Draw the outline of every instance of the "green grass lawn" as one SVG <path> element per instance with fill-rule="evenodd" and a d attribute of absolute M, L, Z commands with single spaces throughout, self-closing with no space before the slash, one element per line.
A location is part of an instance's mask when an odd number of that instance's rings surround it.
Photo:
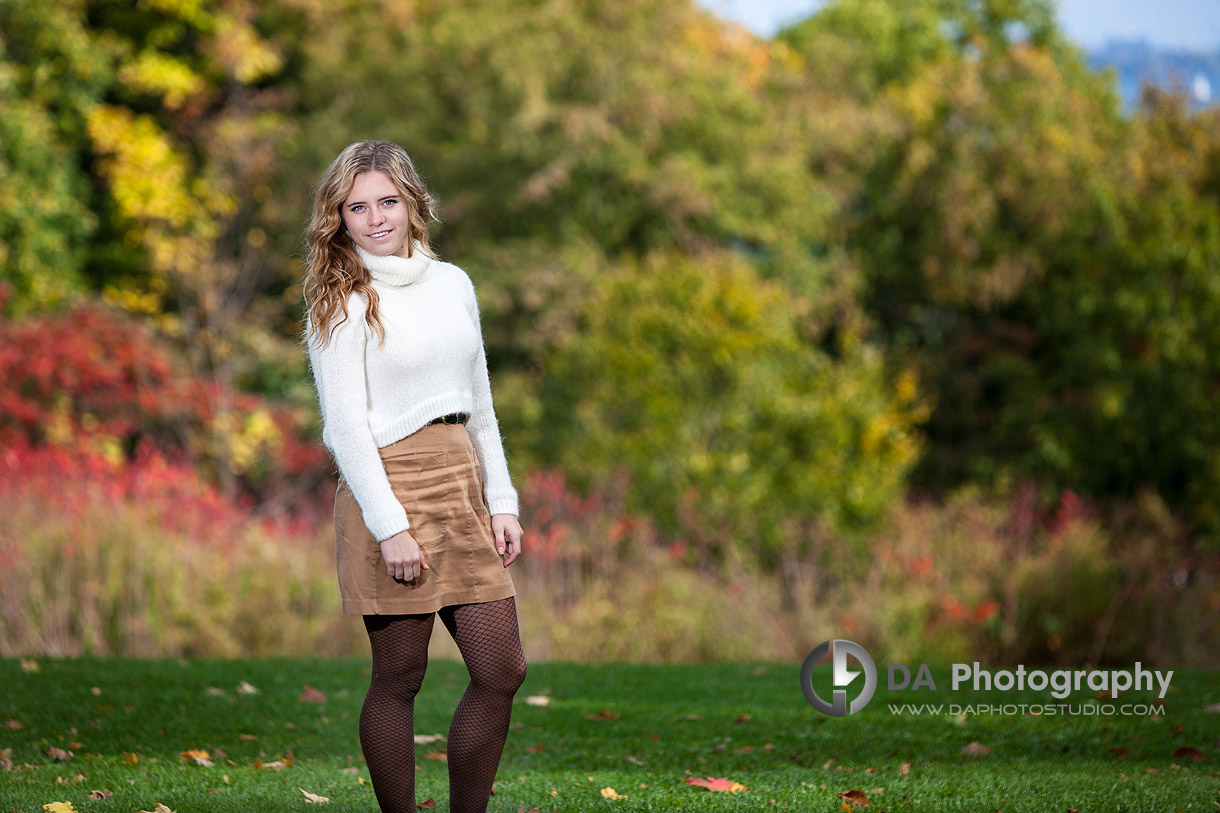
<path fill-rule="evenodd" d="M 874 811 L 1173 811 L 1220 811 L 1220 714 L 1203 711 L 1220 700 L 1220 672 L 1175 672 L 1162 716 L 894 715 L 889 703 L 1053 703 L 1049 693 L 950 692 L 948 670 L 932 670 L 941 692 L 887 691 L 883 683 L 864 711 L 844 719 L 822 716 L 807 703 L 799 685 L 799 664 L 637 665 L 532 663 L 517 703 L 490 810 L 743 810 L 839 811 L 845 804 L 836 794 L 862 790 Z M 0 749 L 7 749 L 14 768 L 0 771 L 0 811 L 41 811 L 47 803 L 69 801 L 81 812 L 153 810 L 158 801 L 177 811 L 376 811 L 377 807 L 357 741 L 357 720 L 368 678 L 368 664 L 360 659 L 146 660 L 116 659 L 38 659 L 36 672 L 16 660 L 0 660 Z M 461 662 L 433 661 L 416 704 L 416 734 L 443 734 L 468 678 Z M 417 796 L 447 810 L 447 765 L 425 755 L 444 748 L 444 741 L 417 746 Z M 685 783 L 687 777 L 724 777 L 747 787 L 743 792 L 713 792 Z M 207 749 L 214 766 L 187 764 L 179 754 L 190 749 Z M 1114 703 L 1147 703 L 1156 695 L 1132 691 Z M 325 703 L 304 702 L 305 685 L 321 690 Z M 300 788 L 331 799 L 323 806 L 308 802 Z M 66 763 L 52 760 L 51 747 L 72 751 Z M 991 750 L 983 755 L 961 752 L 974 741 Z M 551 698 L 547 706 L 526 704 L 532 694 Z M 1093 701 L 1093 693 L 1080 692 L 1063 702 Z M 90 790 L 111 790 L 106 800 L 90 800 Z M 259 689 L 258 695 L 238 692 L 242 680 Z M 814 676 L 828 687 L 829 670 Z M 606 787 L 625 798 L 604 798 Z"/>

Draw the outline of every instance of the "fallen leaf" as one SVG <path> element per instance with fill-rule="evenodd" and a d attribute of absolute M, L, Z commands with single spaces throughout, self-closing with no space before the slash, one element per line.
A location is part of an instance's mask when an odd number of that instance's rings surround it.
<path fill-rule="evenodd" d="M 849 805 L 857 807 L 869 807 L 870 804 L 865 793 L 857 789 L 853 789 L 846 792 L 841 792 L 836 794 L 838 798 L 845 800 L 844 809 Z"/>
<path fill-rule="evenodd" d="M 426 759 L 430 759 L 447 762 L 447 750 L 432 749 L 423 757 Z"/>
<path fill-rule="evenodd" d="M 113 796 L 113 792 L 107 789 L 91 790 L 88 798 L 92 800 L 102 800 L 110 798 Z"/>
<path fill-rule="evenodd" d="M 260 693 L 258 689 L 246 681 L 243 680 L 238 686 L 236 690 L 239 694 L 246 695 L 255 695 Z"/>
<path fill-rule="evenodd" d="M 602 709 L 592 715 L 588 715 L 586 719 L 600 720 L 607 719 L 619 719 L 620 715 L 611 711 Z"/>
<path fill-rule="evenodd" d="M 24 673 L 37 673 L 40 669 L 38 662 L 31 659 L 20 659 L 20 667 Z M 67 805 L 71 803 L 63 803 Z"/>
<path fill-rule="evenodd" d="M 1132 749 L 1123 747 L 1113 747 L 1107 750 L 1109 753 L 1116 756 L 1123 756 L 1131 754 L 1133 752 Z"/>
<path fill-rule="evenodd" d="M 65 750 L 54 746 L 51 746 L 48 750 L 49 755 L 53 760 L 62 762 L 70 760 L 73 756 L 71 752 Z"/>
<path fill-rule="evenodd" d="M 904 762 L 900 767 L 900 772 L 904 775 L 909 775 L 911 767 L 911 762 Z"/>
<path fill-rule="evenodd" d="M 70 782 L 83 782 L 87 779 L 83 774 L 78 772 L 76 775 L 70 777 L 60 776 L 56 778 L 57 783 L 64 784 Z"/>
<path fill-rule="evenodd" d="M 990 753 L 991 749 L 977 741 L 973 741 L 961 749 L 961 753 L 968 755 L 985 755 Z"/>
<path fill-rule="evenodd" d="M 535 745 L 526 746 L 524 749 L 525 753 L 539 753 L 545 750 L 544 746 L 541 744 L 533 744 Z"/>
<path fill-rule="evenodd" d="M 734 723 L 745 723 L 751 719 L 751 715 L 748 713 L 743 713 L 734 719 Z"/>
<path fill-rule="evenodd" d="M 436 803 L 433 798 L 430 798 L 421 803 L 417 803 L 417 808 L 425 809 L 429 809 L 435 807 Z"/>
<path fill-rule="evenodd" d="M 415 744 L 425 744 L 445 739 L 443 735 L 438 734 L 420 735 L 418 734 L 413 736 Z"/>
<path fill-rule="evenodd" d="M 628 761 L 638 766 L 644 766 L 646 763 L 642 760 L 634 756 L 629 755 L 624 758 Z"/>
<path fill-rule="evenodd" d="M 153 811 L 139 811 L 139 813 L 177 813 L 162 803 L 156 803 L 155 807 Z"/>
<path fill-rule="evenodd" d="M 264 769 L 279 770 L 289 766 L 294 762 L 290 759 L 284 760 L 283 759 L 265 763 L 256 760 L 254 764 L 255 768 Z"/>
<path fill-rule="evenodd" d="M 1172 756 L 1179 757 L 1185 757 L 1197 761 L 1201 761 L 1205 759 L 1203 752 L 1192 747 L 1181 747 L 1174 752 Z"/>
<path fill-rule="evenodd" d="M 71 802 L 54 802 L 43 805 L 44 811 L 49 811 L 49 813 L 77 813 Z"/>
<path fill-rule="evenodd" d="M 134 765 L 138 763 L 139 759 L 137 755 L 133 753 L 129 752 L 125 752 L 122 757 L 122 763 L 129 765 Z"/>
<path fill-rule="evenodd" d="M 204 692 L 209 696 L 214 696 L 221 697 L 226 696 L 226 692 L 222 689 L 218 687 L 210 686 Z"/>
<path fill-rule="evenodd" d="M 611 787 L 604 787 L 600 792 L 603 797 L 612 800 L 618 800 L 627 798 L 627 796 L 618 793 Z"/>
<path fill-rule="evenodd" d="M 180 758 L 186 762 L 205 767 L 212 767 L 214 763 L 210 758 L 208 751 L 204 749 L 190 749 L 180 753 Z"/>
<path fill-rule="evenodd" d="M 303 689 L 300 698 L 301 702 L 320 704 L 326 703 L 326 695 L 314 687 L 310 686 L 306 684 Z"/>
<path fill-rule="evenodd" d="M 738 792 L 747 790 L 746 786 L 726 778 L 714 778 L 709 776 L 705 779 L 690 777 L 683 779 L 689 785 L 703 787 L 710 791 L 719 792 Z"/>
<path fill-rule="evenodd" d="M 304 795 L 308 802 L 322 804 L 330 802 L 329 797 L 321 796 L 310 792 L 298 787 Z"/>
<path fill-rule="evenodd" d="M 524 702 L 528 705 L 546 707 L 549 703 L 551 698 L 549 696 L 541 695 L 532 695 L 526 697 Z"/>
<path fill-rule="evenodd" d="M 23 724 L 19 721 L 15 719 L 10 719 L 7 723 L 7 728 L 14 730 L 18 730 L 22 728 Z"/>
<path fill-rule="evenodd" d="M 255 741 L 259 738 L 255 735 L 244 733 L 239 734 L 239 739 L 245 741 Z"/>

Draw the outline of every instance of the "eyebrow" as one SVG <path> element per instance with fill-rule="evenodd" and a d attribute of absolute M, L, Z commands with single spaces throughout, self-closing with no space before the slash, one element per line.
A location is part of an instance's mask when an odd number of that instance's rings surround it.
<path fill-rule="evenodd" d="M 381 197 L 376 200 L 379 202 L 393 198 L 398 198 L 402 196 L 396 193 L 390 195 Z M 364 201 L 354 201 L 345 205 L 346 208 L 350 208 L 357 205 L 364 204 Z"/>

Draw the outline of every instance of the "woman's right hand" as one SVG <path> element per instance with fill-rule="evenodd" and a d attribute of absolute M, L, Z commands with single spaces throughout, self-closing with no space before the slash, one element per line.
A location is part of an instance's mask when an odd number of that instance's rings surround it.
<path fill-rule="evenodd" d="M 411 581 L 417 578 L 423 569 L 430 569 L 423 558 L 420 548 L 407 529 L 379 543 L 389 576 L 397 580 Z"/>

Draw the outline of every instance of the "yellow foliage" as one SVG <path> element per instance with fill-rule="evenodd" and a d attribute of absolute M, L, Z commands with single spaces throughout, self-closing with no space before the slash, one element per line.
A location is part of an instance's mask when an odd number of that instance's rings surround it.
<path fill-rule="evenodd" d="M 123 65 L 119 73 L 119 79 L 133 89 L 161 96 L 165 105 L 172 109 L 180 108 L 188 97 L 201 92 L 205 86 L 203 79 L 184 63 L 163 53 L 144 51 L 137 55 L 134 60 Z"/>
<path fill-rule="evenodd" d="M 282 436 L 268 410 L 260 409 L 249 414 L 240 429 L 235 426 L 236 416 L 231 412 L 220 413 L 216 421 L 222 437 L 226 437 L 227 457 L 232 470 L 239 473 L 249 470 L 261 455 L 274 453 L 282 443 Z"/>
<path fill-rule="evenodd" d="M 241 83 L 250 84 L 280 69 L 283 63 L 281 56 L 246 22 L 230 14 L 218 14 L 215 19 L 214 47 L 218 58 L 225 70 L 231 73 Z"/>
<path fill-rule="evenodd" d="M 87 128 L 96 152 L 102 156 L 99 162 L 100 169 L 111 181 L 112 193 L 123 214 L 139 222 L 160 221 L 175 227 L 185 227 L 199 214 L 197 204 L 185 191 L 187 168 L 184 160 L 169 142 L 168 138 L 152 118 L 146 115 L 134 115 L 128 109 L 101 103 L 93 107 L 87 116 Z"/>
<path fill-rule="evenodd" d="M 130 312 L 154 315 L 161 311 L 162 299 L 160 294 L 152 291 L 140 291 L 108 284 L 103 291 L 103 299 L 119 306 Z"/>

